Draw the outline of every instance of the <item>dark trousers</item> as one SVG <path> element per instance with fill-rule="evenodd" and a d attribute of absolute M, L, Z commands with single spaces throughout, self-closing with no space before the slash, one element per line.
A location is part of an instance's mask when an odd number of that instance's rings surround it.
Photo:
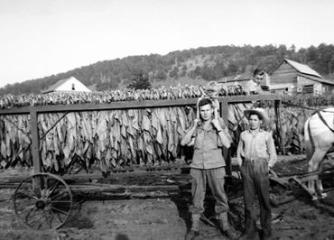
<path fill-rule="evenodd" d="M 259 201 L 260 209 L 260 220 L 263 231 L 266 235 L 271 233 L 271 210 L 269 198 L 269 173 L 267 161 L 259 159 L 254 161 L 250 161 L 246 160 L 240 168 L 243 181 L 244 196 L 245 210 L 245 225 L 246 233 L 252 233 L 256 231 L 256 210 L 255 208 L 256 194 Z"/>
<path fill-rule="evenodd" d="M 206 188 L 207 184 L 208 184 L 213 195 L 216 201 L 215 207 L 215 211 L 217 215 L 224 212 L 227 212 L 229 208 L 228 206 L 228 202 L 224 187 L 225 168 L 223 167 L 213 169 L 196 169 L 192 168 L 190 171 L 190 175 L 192 176 L 192 191 L 193 203 L 189 210 L 193 214 L 201 214 L 204 210 L 204 201 L 206 192 Z"/>

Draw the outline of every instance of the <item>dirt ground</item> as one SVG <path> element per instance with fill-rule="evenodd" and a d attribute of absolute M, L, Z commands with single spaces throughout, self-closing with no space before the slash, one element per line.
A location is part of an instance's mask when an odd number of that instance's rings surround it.
<path fill-rule="evenodd" d="M 37 231 L 29 230 L 16 219 L 10 199 L 13 189 L 0 189 L 0 240 L 22 239 L 27 240 L 108 240 L 174 240 L 183 239 L 190 224 L 188 209 L 190 202 L 189 188 L 185 187 L 181 190 L 166 197 L 142 199 L 138 198 L 122 200 L 93 200 L 76 202 L 71 218 L 64 226 L 57 230 Z M 273 239 L 329 240 L 334 239 L 334 212 L 327 210 L 326 206 L 334 207 L 334 191 L 330 192 L 324 203 L 312 202 L 309 196 L 296 186 L 290 191 L 290 195 L 283 195 L 288 191 L 273 183 L 271 196 L 273 204 Z M 243 203 L 241 193 L 241 183 L 236 177 L 227 183 L 227 190 L 230 201 L 231 212 L 230 216 L 231 222 L 238 231 L 242 231 L 243 213 Z M 213 221 L 212 215 L 213 199 L 209 196 L 206 200 L 207 210 L 205 214 L 208 220 L 201 221 L 201 231 L 199 239 L 227 239 L 212 225 Z M 275 206 L 282 199 L 291 199 L 285 203 Z M 332 178 L 328 181 L 334 182 Z"/>

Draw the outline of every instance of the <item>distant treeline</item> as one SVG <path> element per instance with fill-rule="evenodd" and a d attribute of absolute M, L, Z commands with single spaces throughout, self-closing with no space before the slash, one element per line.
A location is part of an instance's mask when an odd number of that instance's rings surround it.
<path fill-rule="evenodd" d="M 193 49 L 171 52 L 166 55 L 161 55 L 155 54 L 140 56 L 132 56 L 119 59 L 109 60 L 98 62 L 94 64 L 74 69 L 67 72 L 38 79 L 30 80 L 19 83 L 7 85 L 0 89 L 0 95 L 9 93 L 13 94 L 30 93 L 39 93 L 59 80 L 73 76 L 94 90 L 104 90 L 120 88 L 131 86 L 131 82 L 138 78 L 138 74 L 143 74 L 148 77 L 150 82 L 161 82 L 186 78 L 190 81 L 196 79 L 201 79 L 209 81 L 250 71 L 256 68 L 261 68 L 270 73 L 278 67 L 282 62 L 285 57 L 301 63 L 307 64 L 324 76 L 330 79 L 334 76 L 334 45 L 330 44 L 321 44 L 316 47 L 302 48 L 297 51 L 293 45 L 289 47 L 282 45 L 276 46 L 272 45 L 260 46 L 252 46 L 248 45 L 242 46 L 226 46 L 204 47 Z"/>

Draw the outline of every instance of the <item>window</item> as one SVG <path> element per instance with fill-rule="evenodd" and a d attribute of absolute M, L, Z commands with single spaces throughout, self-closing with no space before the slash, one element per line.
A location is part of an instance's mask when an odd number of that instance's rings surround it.
<path fill-rule="evenodd" d="M 76 84 L 72 83 L 72 90 L 75 90 L 75 85 Z"/>
<path fill-rule="evenodd" d="M 313 93 L 314 92 L 314 88 L 313 85 L 304 85 L 303 88 L 303 93 Z"/>

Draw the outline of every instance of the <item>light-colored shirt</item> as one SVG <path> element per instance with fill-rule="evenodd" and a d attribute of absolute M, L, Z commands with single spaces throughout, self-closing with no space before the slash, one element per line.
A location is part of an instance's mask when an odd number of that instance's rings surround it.
<path fill-rule="evenodd" d="M 204 129 L 202 125 L 197 127 L 197 128 L 194 134 L 195 139 L 194 146 L 194 153 L 192 162 L 190 166 L 191 168 L 204 169 L 210 169 L 222 167 L 226 165 L 225 161 L 222 154 L 222 149 L 223 145 L 216 129 L 211 125 L 208 129 Z M 222 131 L 229 136 L 227 128 Z"/>
<path fill-rule="evenodd" d="M 253 80 L 249 80 L 245 85 L 245 90 L 248 94 L 255 93 L 261 93 L 263 92 L 259 83 L 257 83 Z"/>
<path fill-rule="evenodd" d="M 267 161 L 269 168 L 273 166 L 277 160 L 277 156 L 273 138 L 271 133 L 260 129 L 256 131 L 246 130 L 241 133 L 239 142 L 237 150 L 237 159 L 240 165 L 243 160 L 258 161 L 263 159 Z"/>

